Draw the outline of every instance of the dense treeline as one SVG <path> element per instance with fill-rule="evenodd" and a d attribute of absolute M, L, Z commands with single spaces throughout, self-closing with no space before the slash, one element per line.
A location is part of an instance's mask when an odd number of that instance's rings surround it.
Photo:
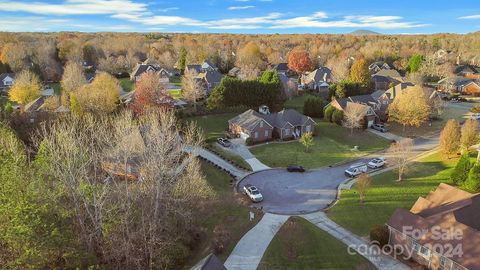
<path fill-rule="evenodd" d="M 274 111 L 280 109 L 285 100 L 282 90 L 282 86 L 278 77 L 275 71 L 266 71 L 260 80 L 241 80 L 236 78 L 224 77 L 221 82 L 213 91 L 208 100 L 208 107 L 211 109 L 216 109 L 226 107 L 244 106 L 257 109 L 260 105 L 266 105 Z"/>
<path fill-rule="evenodd" d="M 137 62 L 147 60 L 159 63 L 168 68 L 175 66 L 181 67 L 189 63 L 197 63 L 209 57 L 224 73 L 234 65 L 262 70 L 266 63 L 286 62 L 288 54 L 293 48 L 304 48 L 310 56 L 314 67 L 326 65 L 338 70 L 343 70 L 342 64 L 350 58 L 364 57 L 368 60 L 384 60 L 393 64 L 400 69 L 407 70 L 414 69 L 420 54 L 426 56 L 435 54 L 441 48 L 446 52 L 438 55 L 453 63 L 459 57 L 461 62 L 480 61 L 480 33 L 475 33 L 466 35 L 446 34 L 408 36 L 404 35 L 355 36 L 350 35 L 254 35 L 214 34 L 152 34 L 130 33 L 63 33 L 0 33 L 1 70 L 7 68 L 15 72 L 30 68 L 45 80 L 58 80 L 62 73 L 62 68 L 68 61 L 81 62 L 107 72 L 120 75 L 130 71 Z M 411 56 L 416 56 L 409 62 Z"/>

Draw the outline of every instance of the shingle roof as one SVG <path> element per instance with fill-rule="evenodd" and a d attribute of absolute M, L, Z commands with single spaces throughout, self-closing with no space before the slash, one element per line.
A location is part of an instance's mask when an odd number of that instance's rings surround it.
<path fill-rule="evenodd" d="M 150 69 L 156 71 L 160 70 L 161 69 L 160 66 L 151 64 L 145 64 L 141 63 L 143 64 L 138 64 L 136 67 L 136 69 L 134 69 L 133 74 L 134 77 L 139 76 L 145 72 Z"/>
<path fill-rule="evenodd" d="M 26 112 L 34 112 L 38 110 L 44 104 L 46 96 L 41 96 L 36 99 L 25 105 L 24 110 Z"/>
<path fill-rule="evenodd" d="M 13 79 L 15 78 L 15 74 L 13 73 L 3 73 L 1 74 L 0 75 L 0 87 L 5 87 L 5 84 L 4 86 L 3 81 L 7 76 L 13 78 Z"/>
<path fill-rule="evenodd" d="M 231 124 L 235 124 L 244 128 L 248 130 L 253 130 L 259 122 L 263 120 L 273 127 L 280 128 L 284 127 L 288 123 L 294 126 L 301 126 L 305 124 L 311 118 L 306 116 L 299 113 L 295 110 L 291 109 L 285 109 L 279 112 L 266 115 L 261 114 L 251 109 L 235 117 L 228 121 Z"/>
<path fill-rule="evenodd" d="M 191 268 L 191 270 L 228 270 L 214 254 L 210 254 L 204 258 L 197 263 L 196 265 Z"/>
<path fill-rule="evenodd" d="M 316 82 L 323 82 L 327 80 L 331 77 L 331 71 L 329 68 L 325 67 L 321 67 L 313 71 L 306 75 L 305 83 Z"/>
<path fill-rule="evenodd" d="M 475 73 L 480 73 L 480 67 L 475 66 L 471 65 L 457 65 L 454 69 L 454 74 L 467 73 L 472 73 L 477 74 Z"/>
<path fill-rule="evenodd" d="M 386 77 L 395 78 L 401 77 L 401 76 L 397 70 L 393 69 L 383 69 L 372 75 L 375 76 L 382 76 Z"/>
<path fill-rule="evenodd" d="M 385 91 L 385 95 L 391 100 L 395 98 L 400 92 L 409 87 L 414 86 L 414 84 L 409 82 L 405 82 L 407 83 L 399 83 Z"/>
<path fill-rule="evenodd" d="M 452 253 L 450 259 L 469 269 L 474 270 L 480 269 L 480 234 L 480 194 L 472 194 L 443 183 L 438 186 L 436 190 L 424 198 L 419 198 L 410 211 L 403 209 L 397 209 L 386 224 L 403 233 L 403 228 L 410 226 L 415 229 L 420 229 L 427 233 L 416 239 L 412 229 L 404 233 L 415 239 L 416 242 L 424 246 L 428 244 L 434 247 L 436 246 L 447 247 L 447 245 L 457 246 L 461 246 L 463 253 L 462 255 Z M 461 237 L 446 238 L 438 237 L 433 237 L 435 232 L 434 228 L 439 228 L 450 231 L 453 230 L 461 232 Z"/>
<path fill-rule="evenodd" d="M 275 65 L 274 64 L 273 69 L 275 69 L 277 71 L 288 71 L 289 69 L 288 64 L 286 63 L 279 63 Z"/>
<path fill-rule="evenodd" d="M 198 64 L 190 64 L 192 65 L 187 65 L 187 69 L 189 70 L 193 70 L 198 73 L 200 73 L 202 70 L 202 66 Z"/>

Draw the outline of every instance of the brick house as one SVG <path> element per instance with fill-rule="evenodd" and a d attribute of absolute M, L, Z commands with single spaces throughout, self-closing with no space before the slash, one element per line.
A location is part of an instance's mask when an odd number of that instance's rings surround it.
<path fill-rule="evenodd" d="M 366 123 L 368 127 L 372 126 L 379 118 L 379 113 L 382 108 L 380 104 L 370 95 L 358 95 L 356 96 L 352 96 L 345 98 L 338 99 L 334 99 L 325 107 L 332 106 L 338 110 L 345 111 L 348 107 L 353 106 L 357 106 L 363 108 L 364 112 L 364 116 Z"/>
<path fill-rule="evenodd" d="M 290 109 L 283 110 L 277 113 L 267 114 L 259 113 L 251 109 L 233 118 L 228 121 L 230 133 L 237 135 L 241 138 L 245 139 L 250 138 L 255 142 L 262 142 L 274 139 L 286 140 L 299 138 L 304 132 L 313 132 L 316 122 L 311 118 L 301 114 L 294 110 Z"/>
<path fill-rule="evenodd" d="M 441 183 L 434 192 L 430 192 L 425 198 L 420 197 L 410 210 L 402 209 L 397 209 L 386 224 L 389 230 L 389 243 L 398 247 L 402 246 L 404 250 L 411 251 L 413 260 L 430 269 L 445 269 L 480 270 L 480 194 L 472 194 L 446 184 Z"/>

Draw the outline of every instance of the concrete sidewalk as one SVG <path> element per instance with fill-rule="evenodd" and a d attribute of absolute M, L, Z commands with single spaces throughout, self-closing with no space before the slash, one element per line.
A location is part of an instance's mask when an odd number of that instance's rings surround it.
<path fill-rule="evenodd" d="M 270 168 L 257 159 L 249 150 L 245 145 L 236 141 L 232 140 L 233 144 L 232 143 L 232 147 L 226 149 L 229 151 L 240 156 L 242 158 L 249 164 L 254 172 L 257 171 L 268 169 Z"/>
<path fill-rule="evenodd" d="M 337 224 L 328 218 L 324 212 L 317 212 L 315 213 L 307 214 L 301 216 L 319 228 L 325 231 L 345 244 L 367 259 L 376 267 L 381 270 L 383 269 L 388 270 L 405 270 L 410 268 L 398 261 L 389 256 L 381 254 L 373 254 L 364 248 L 371 245 L 359 237 L 347 230 Z"/>
<path fill-rule="evenodd" d="M 233 175 L 238 178 L 241 178 L 243 177 L 248 173 L 244 171 L 239 169 L 225 160 L 211 152 L 203 148 L 199 148 L 193 149 L 190 147 L 185 149 L 185 152 L 189 153 L 193 153 L 194 155 L 202 157 L 223 169 L 229 172 Z"/>
<path fill-rule="evenodd" d="M 243 236 L 225 262 L 225 267 L 230 270 L 256 270 L 265 252 L 271 241 L 280 228 L 287 220 L 289 216 L 266 213 L 258 224 Z"/>

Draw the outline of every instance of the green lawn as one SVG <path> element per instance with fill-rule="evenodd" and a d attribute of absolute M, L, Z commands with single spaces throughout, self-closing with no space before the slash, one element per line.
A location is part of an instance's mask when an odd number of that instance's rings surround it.
<path fill-rule="evenodd" d="M 397 171 L 386 172 L 372 177 L 372 185 L 369 189 L 364 203 L 360 205 L 358 195 L 355 189 L 342 191 L 339 202 L 332 209 L 328 211 L 328 215 L 332 220 L 350 230 L 354 233 L 361 236 L 368 235 L 372 226 L 376 224 L 384 224 L 389 218 L 396 208 L 403 208 L 410 209 L 418 198 L 426 195 L 433 190 L 442 182 L 449 184 L 451 183 L 449 177 L 453 167 L 458 159 L 442 160 L 441 155 L 437 153 L 424 158 L 411 165 L 404 181 L 397 183 L 398 176 Z"/>
<path fill-rule="evenodd" d="M 316 97 L 315 96 L 308 93 L 303 93 L 295 97 L 290 100 L 287 100 L 284 105 L 285 108 L 288 109 L 294 109 L 301 113 L 303 113 L 304 102 L 309 98 L 314 97 Z"/>
<path fill-rule="evenodd" d="M 134 88 L 135 83 L 128 78 L 123 78 L 119 79 L 121 87 L 122 87 L 125 92 L 129 92 L 133 90 Z"/>
<path fill-rule="evenodd" d="M 389 131 L 395 134 L 400 135 L 406 137 L 428 137 L 437 134 L 442 130 L 446 123 L 450 119 L 455 119 L 458 121 L 463 121 L 468 118 L 467 114 L 475 103 L 459 103 L 455 106 L 466 106 L 463 108 L 452 106 L 447 107 L 440 118 L 431 122 L 427 122 L 419 127 L 406 127 L 404 133 L 403 126 L 393 122 L 389 123 Z"/>
<path fill-rule="evenodd" d="M 251 168 L 249 164 L 241 157 L 240 156 L 225 149 L 217 144 L 212 142 L 211 145 L 211 147 L 223 157 L 227 159 L 231 160 L 237 164 L 243 167 L 244 168 L 248 168 L 246 169 L 251 170 Z"/>
<path fill-rule="evenodd" d="M 356 131 L 352 135 L 349 130 L 334 124 L 319 120 L 316 120 L 318 124 L 316 127 L 317 135 L 314 139 L 315 145 L 311 148 L 309 153 L 305 153 L 303 145 L 298 142 L 277 143 L 273 143 L 257 146 L 249 150 L 262 162 L 271 167 L 285 167 L 294 164 L 298 164 L 308 168 L 317 168 L 330 165 L 349 159 L 355 158 L 384 149 L 389 146 L 390 142 L 371 133 L 362 130 Z M 352 151 L 353 146 L 358 146 L 359 151 Z"/>
<path fill-rule="evenodd" d="M 212 115 L 198 116 L 187 118 L 187 121 L 195 121 L 199 127 L 203 130 L 206 139 L 215 139 L 224 135 L 224 131 L 228 128 L 228 120 L 229 120 L 239 114 L 231 113 L 227 113 L 225 114 L 218 114 Z"/>
<path fill-rule="evenodd" d="M 365 259 L 359 255 L 349 255 L 347 251 L 347 246 L 327 233 L 302 218 L 296 217 L 292 217 L 283 225 L 268 247 L 261 261 L 258 269 L 358 269 L 371 269 L 375 268 Z"/>
<path fill-rule="evenodd" d="M 262 214 L 256 211 L 256 218 L 253 222 L 249 220 L 249 212 L 254 211 L 241 202 L 246 198 L 240 194 L 234 195 L 232 186 L 230 183 L 231 177 L 222 171 L 217 169 L 202 159 L 201 166 L 208 183 L 213 187 L 218 199 L 206 206 L 208 208 L 201 212 L 201 236 L 194 250 L 191 251 L 191 255 L 184 269 L 189 269 L 201 259 L 212 252 L 212 244 L 215 237 L 214 230 L 222 230 L 227 233 L 223 241 L 224 249 L 216 255 L 224 262 L 242 236 L 256 224 L 261 218 Z"/>
<path fill-rule="evenodd" d="M 179 99 L 183 98 L 183 97 L 182 93 L 180 89 L 176 89 L 174 90 L 169 90 L 170 95 L 175 99 Z"/>
<path fill-rule="evenodd" d="M 56 82 L 58 83 L 50 83 L 50 85 L 54 90 L 55 95 L 60 95 L 61 93 L 61 87 L 60 83 Z"/>

